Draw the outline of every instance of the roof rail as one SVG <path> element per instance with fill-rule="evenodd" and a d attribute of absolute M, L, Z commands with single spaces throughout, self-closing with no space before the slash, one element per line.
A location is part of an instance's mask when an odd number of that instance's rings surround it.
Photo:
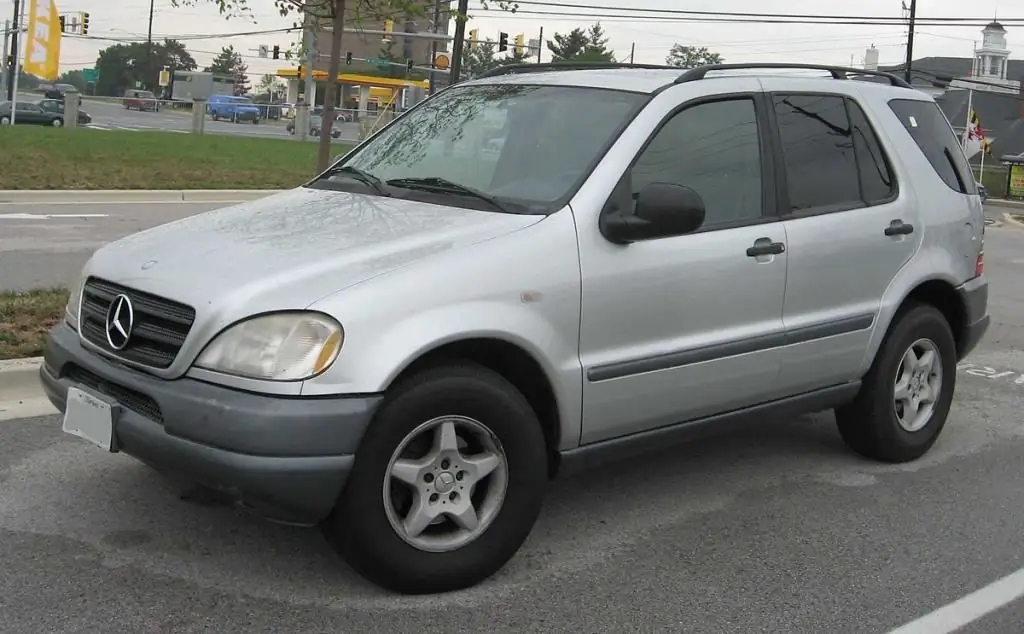
<path fill-rule="evenodd" d="M 864 75 L 881 77 L 885 79 L 893 86 L 911 88 L 910 84 L 895 75 L 886 72 L 846 67 L 811 64 L 789 63 L 735 63 L 733 64 L 716 64 L 700 66 L 687 70 L 674 81 L 678 84 L 704 79 L 707 73 L 711 71 L 728 70 L 759 69 L 795 69 L 828 71 L 834 79 L 848 80 L 848 75 Z"/>
<path fill-rule="evenodd" d="M 551 71 L 585 70 L 596 69 L 637 69 L 678 70 L 678 67 L 665 65 L 621 63 L 613 62 L 602 62 L 569 61 L 563 62 L 512 64 L 498 67 L 480 74 L 474 78 L 483 78 L 500 76 L 504 75 Z"/>

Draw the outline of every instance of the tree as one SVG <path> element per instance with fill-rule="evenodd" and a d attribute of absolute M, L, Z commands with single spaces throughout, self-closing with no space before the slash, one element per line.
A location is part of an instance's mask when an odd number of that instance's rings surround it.
<path fill-rule="evenodd" d="M 79 92 L 84 94 L 86 91 L 87 85 L 85 81 L 83 71 L 81 70 L 73 70 L 64 72 L 57 80 L 57 83 L 69 84 L 75 87 Z"/>
<path fill-rule="evenodd" d="M 345 26 L 350 23 L 357 25 L 370 21 L 377 22 L 388 16 L 407 16 L 416 17 L 426 15 L 426 6 L 421 0 L 273 0 L 273 4 L 282 16 L 297 14 L 308 18 L 318 27 L 328 27 L 332 34 L 327 75 L 331 79 L 326 85 L 323 119 L 318 156 L 318 172 L 326 169 L 331 157 L 331 129 L 333 125 L 335 104 L 338 99 L 338 85 L 335 79 L 341 70 L 342 43 Z M 249 0 L 171 0 L 172 6 L 191 5 L 213 3 L 225 17 L 252 17 Z M 490 1 L 505 10 L 515 11 L 516 7 L 514 0 L 481 0 L 485 9 Z M 465 21 L 468 16 L 455 14 L 455 19 Z M 258 4 L 263 7 L 266 0 L 261 0 Z"/>
<path fill-rule="evenodd" d="M 246 95 L 250 89 L 248 77 L 248 68 L 240 53 L 235 50 L 232 45 L 221 48 L 221 51 L 203 71 L 224 75 L 234 76 L 234 95 Z"/>
<path fill-rule="evenodd" d="M 282 81 L 276 76 L 272 74 L 265 74 L 261 77 L 256 89 L 258 94 L 270 97 L 284 93 L 286 89 Z"/>
<path fill-rule="evenodd" d="M 705 47 L 686 46 L 676 43 L 671 48 L 666 60 L 667 65 L 685 68 L 691 68 L 703 65 L 712 64 L 720 64 L 724 61 L 721 55 L 710 51 Z"/>
<path fill-rule="evenodd" d="M 615 62 L 613 52 L 607 48 L 607 38 L 599 22 L 585 30 L 578 27 L 566 34 L 555 34 L 552 40 L 548 40 L 546 44 L 555 62 L 570 61 Z"/>
<path fill-rule="evenodd" d="M 195 60 L 180 41 L 172 40 L 164 40 L 164 42 L 154 42 L 152 46 L 152 55 L 147 55 L 147 46 L 145 42 L 139 42 L 113 45 L 100 51 L 95 66 L 99 72 L 99 79 L 95 87 L 95 95 L 122 96 L 127 89 L 138 86 L 156 86 L 160 69 L 193 71 L 198 67 Z"/>

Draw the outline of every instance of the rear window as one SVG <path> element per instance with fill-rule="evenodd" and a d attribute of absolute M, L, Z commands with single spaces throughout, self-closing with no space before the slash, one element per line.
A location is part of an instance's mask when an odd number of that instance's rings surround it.
<path fill-rule="evenodd" d="M 928 101 L 894 99 L 889 102 L 889 106 L 909 133 L 936 173 L 948 187 L 960 193 L 969 194 L 976 193 L 975 179 L 957 138 L 948 120 L 936 103 Z"/>

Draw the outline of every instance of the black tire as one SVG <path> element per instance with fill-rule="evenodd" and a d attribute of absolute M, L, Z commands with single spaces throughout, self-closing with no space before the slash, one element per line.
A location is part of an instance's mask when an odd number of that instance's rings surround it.
<path fill-rule="evenodd" d="M 937 440 L 946 422 L 955 390 L 956 374 L 956 346 L 949 323 L 940 311 L 929 305 L 913 303 L 906 306 L 897 313 L 855 400 L 851 403 L 835 410 L 838 429 L 844 441 L 852 450 L 865 457 L 882 462 L 897 463 L 910 462 L 926 454 Z M 941 357 L 942 385 L 931 418 L 923 428 L 913 432 L 906 431 L 898 422 L 894 405 L 894 382 L 903 356 L 913 343 L 920 338 L 926 338 L 934 342 Z"/>
<path fill-rule="evenodd" d="M 474 364 L 451 364 L 427 370 L 392 388 L 364 437 L 352 471 L 335 512 L 321 525 L 330 543 L 357 572 L 375 584 L 394 591 L 410 594 L 445 592 L 471 587 L 498 572 L 515 554 L 529 534 L 539 514 L 547 481 L 547 463 L 545 443 L 538 419 L 526 399 L 501 375 Z M 423 422 L 448 414 L 460 414 L 484 423 L 500 441 L 507 459 L 508 479 L 504 503 L 485 532 L 458 550 L 439 553 L 422 551 L 408 544 L 391 526 L 384 507 L 382 488 L 391 457 L 405 436 Z"/>

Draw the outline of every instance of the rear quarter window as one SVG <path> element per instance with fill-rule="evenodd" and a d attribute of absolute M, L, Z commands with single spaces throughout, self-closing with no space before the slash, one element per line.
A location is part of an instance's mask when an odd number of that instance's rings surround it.
<path fill-rule="evenodd" d="M 889 100 L 888 105 L 908 132 L 935 172 L 949 188 L 959 193 L 970 194 L 978 193 L 972 171 L 964 155 L 959 142 L 946 116 L 934 102 L 902 99 Z"/>

